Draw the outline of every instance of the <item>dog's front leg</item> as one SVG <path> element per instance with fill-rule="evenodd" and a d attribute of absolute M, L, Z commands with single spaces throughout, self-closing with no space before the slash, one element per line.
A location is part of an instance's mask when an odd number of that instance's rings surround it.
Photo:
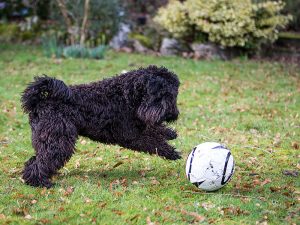
<path fill-rule="evenodd" d="M 160 135 L 167 140 L 172 140 L 177 138 L 177 134 L 176 131 L 171 128 L 167 127 L 166 126 L 161 124 L 161 125 L 154 126 L 149 129 L 153 129 L 153 131 L 158 133 Z"/>
<path fill-rule="evenodd" d="M 168 144 L 164 138 L 155 131 L 151 129 L 145 131 L 139 136 L 135 139 L 123 145 L 124 147 L 129 148 L 133 150 L 145 152 L 152 154 L 155 154 L 161 157 L 163 157 L 170 160 L 176 160 L 181 158 L 180 154 L 176 151 L 174 147 Z"/>

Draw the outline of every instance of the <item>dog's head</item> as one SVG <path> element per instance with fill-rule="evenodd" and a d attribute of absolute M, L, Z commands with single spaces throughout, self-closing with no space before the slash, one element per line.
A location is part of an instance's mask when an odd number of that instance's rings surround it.
<path fill-rule="evenodd" d="M 155 66 L 150 66 L 143 71 L 146 75 L 147 79 L 145 81 L 144 95 L 141 103 L 139 107 L 137 112 L 140 119 L 148 123 L 153 124 L 161 123 L 165 121 L 168 122 L 174 121 L 178 118 L 179 112 L 177 105 L 177 98 L 179 85 L 179 81 L 176 75 L 163 67 L 159 68 Z"/>

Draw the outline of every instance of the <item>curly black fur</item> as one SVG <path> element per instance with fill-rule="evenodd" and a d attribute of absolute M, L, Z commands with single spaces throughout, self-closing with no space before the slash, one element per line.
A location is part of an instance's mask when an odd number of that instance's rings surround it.
<path fill-rule="evenodd" d="M 21 100 L 24 111 L 29 114 L 29 121 L 32 131 L 32 144 L 36 154 L 26 162 L 23 172 L 23 178 L 28 185 L 51 187 L 51 178 L 71 157 L 74 152 L 75 143 L 79 135 L 87 137 L 93 140 L 108 144 L 116 144 L 133 150 L 156 154 L 171 160 L 179 159 L 180 155 L 166 141 L 178 137 L 175 131 L 167 127 L 164 122 L 175 121 L 179 114 L 176 103 L 179 84 L 178 76 L 162 67 L 150 66 L 136 70 L 108 79 L 88 84 L 68 86 L 59 80 L 45 76 L 39 77 L 25 89 Z"/>

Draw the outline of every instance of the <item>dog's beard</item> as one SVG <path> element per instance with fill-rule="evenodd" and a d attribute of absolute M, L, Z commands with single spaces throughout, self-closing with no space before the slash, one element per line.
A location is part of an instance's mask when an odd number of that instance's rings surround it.
<path fill-rule="evenodd" d="M 138 111 L 138 114 L 139 118 L 146 122 L 151 124 L 160 123 L 162 120 L 163 116 L 165 112 L 164 108 L 155 106 L 145 107 L 143 107 L 141 106 Z"/>
<path fill-rule="evenodd" d="M 139 118 L 146 122 L 151 124 L 155 124 L 165 122 L 173 122 L 177 120 L 179 113 L 177 109 L 175 109 L 171 111 L 166 112 L 166 109 L 163 107 L 153 106 L 149 106 L 151 107 L 140 107 L 138 111 L 138 114 Z"/>

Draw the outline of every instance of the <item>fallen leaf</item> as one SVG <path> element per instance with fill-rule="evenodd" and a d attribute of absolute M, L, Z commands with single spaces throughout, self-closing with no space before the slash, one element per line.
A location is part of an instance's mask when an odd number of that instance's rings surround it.
<path fill-rule="evenodd" d="M 49 224 L 50 222 L 50 220 L 45 218 L 43 218 L 39 220 L 39 225 L 40 223 L 43 224 Z"/>
<path fill-rule="evenodd" d="M 127 187 L 127 180 L 128 179 L 124 178 L 120 181 L 122 186 Z"/>
<path fill-rule="evenodd" d="M 74 187 L 70 186 L 72 187 L 67 187 L 67 188 L 64 192 L 64 196 L 68 196 L 72 194 L 74 191 Z"/>
<path fill-rule="evenodd" d="M 75 161 L 75 167 L 76 169 L 80 167 L 80 163 L 79 159 Z"/>
<path fill-rule="evenodd" d="M 181 213 L 185 215 L 191 216 L 196 220 L 194 221 L 201 222 L 205 220 L 205 217 L 202 216 L 195 212 L 189 212 L 185 210 L 181 210 Z"/>
<path fill-rule="evenodd" d="M 269 183 L 271 183 L 271 179 L 265 179 L 261 184 L 261 186 L 263 186 Z"/>
<path fill-rule="evenodd" d="M 292 142 L 292 147 L 295 149 L 299 149 L 300 147 L 299 143 L 295 142 Z"/>
<path fill-rule="evenodd" d="M 151 220 L 149 216 L 146 218 L 147 225 L 155 225 L 155 223 L 151 222 Z"/>
<path fill-rule="evenodd" d="M 140 170 L 142 171 L 139 171 L 140 176 L 145 177 L 146 172 L 144 170 Z"/>
<path fill-rule="evenodd" d="M 273 192 L 277 192 L 281 190 L 281 188 L 279 187 L 270 187 L 270 190 Z"/>
<path fill-rule="evenodd" d="M 237 207 L 230 205 L 232 206 L 221 208 L 220 211 L 222 215 L 226 215 L 230 214 L 235 215 L 249 215 L 249 212 L 245 210 L 243 210 L 239 207 Z"/>
<path fill-rule="evenodd" d="M 101 202 L 101 204 L 100 202 L 98 206 L 101 208 L 103 208 L 108 204 L 106 202 Z"/>
<path fill-rule="evenodd" d="M 84 139 L 83 139 L 79 142 L 83 145 L 84 145 L 88 142 Z"/>
<path fill-rule="evenodd" d="M 114 190 L 115 186 L 117 186 L 121 183 L 120 182 L 118 179 L 113 181 L 110 183 L 110 188 L 109 188 L 111 192 Z"/>
<path fill-rule="evenodd" d="M 112 212 L 116 214 L 121 216 L 122 214 L 123 216 L 124 212 L 119 210 L 114 210 L 116 209 L 112 210 Z"/>
<path fill-rule="evenodd" d="M 161 182 L 157 181 L 156 177 L 152 177 L 149 179 L 151 179 L 150 183 L 154 185 L 159 185 L 160 183 Z"/>
<path fill-rule="evenodd" d="M 45 194 L 47 190 L 46 188 L 43 188 L 41 192 L 40 193 L 41 195 L 45 195 Z"/>
<path fill-rule="evenodd" d="M 0 214 L 0 219 L 5 219 L 7 217 L 3 214 Z"/>
<path fill-rule="evenodd" d="M 93 201 L 91 199 L 87 198 L 85 198 L 85 203 L 91 203 Z"/>
<path fill-rule="evenodd" d="M 119 197 L 123 196 L 123 193 L 121 192 L 116 191 L 112 194 L 114 194 L 114 196 Z"/>
<path fill-rule="evenodd" d="M 253 180 L 253 185 L 256 185 L 254 186 L 259 185 L 262 183 L 257 179 L 254 179 L 256 180 Z"/>
<path fill-rule="evenodd" d="M 29 220 L 32 219 L 31 215 L 27 214 L 24 218 Z"/>
<path fill-rule="evenodd" d="M 205 203 L 205 202 L 200 205 L 204 208 L 204 209 L 208 211 L 209 210 L 215 207 L 215 205 L 209 202 Z"/>
<path fill-rule="evenodd" d="M 19 208 L 13 208 L 12 210 L 15 215 L 24 216 L 28 214 L 28 212 L 27 214 L 28 210 Z"/>

